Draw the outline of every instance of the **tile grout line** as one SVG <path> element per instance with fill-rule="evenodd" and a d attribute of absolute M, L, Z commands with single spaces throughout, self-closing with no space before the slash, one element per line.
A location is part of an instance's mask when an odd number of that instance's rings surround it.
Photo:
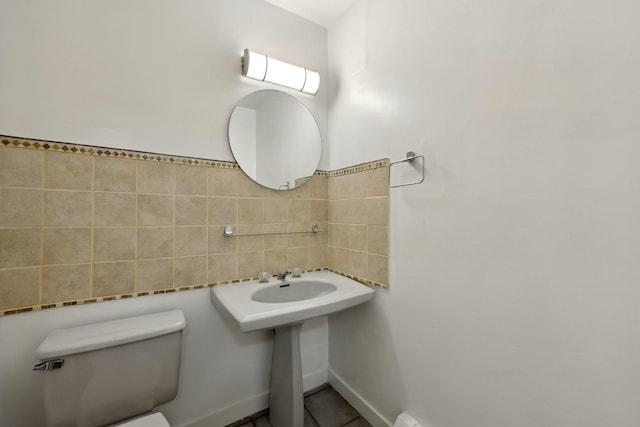
<path fill-rule="evenodd" d="M 209 262 L 210 232 L 209 218 L 210 190 L 210 172 L 208 169 L 205 171 L 206 179 L 205 185 L 206 201 L 206 223 L 205 230 L 206 234 L 205 261 L 205 276 L 207 281 L 209 281 Z"/>
<path fill-rule="evenodd" d="M 177 193 L 177 170 L 174 164 L 172 168 L 173 175 L 172 179 L 173 187 L 173 197 L 172 228 L 172 236 L 173 240 L 172 249 L 172 280 L 171 287 L 176 289 L 176 273 L 175 250 L 175 243 L 176 225 L 177 219 L 176 215 Z"/>
<path fill-rule="evenodd" d="M 138 237 L 139 223 L 138 219 L 139 215 L 138 211 L 139 209 L 139 194 L 138 190 L 139 184 L 139 161 L 135 159 L 135 198 L 136 196 L 135 205 L 135 221 L 134 244 L 134 251 L 133 255 L 134 259 L 134 271 L 133 292 L 138 292 Z"/>
<path fill-rule="evenodd" d="M 44 252 L 45 208 L 45 175 L 46 171 L 45 169 L 46 153 L 42 152 L 40 157 L 41 163 L 41 178 L 40 182 L 42 195 L 41 196 L 41 219 L 40 242 L 40 264 L 38 267 L 38 301 L 39 305 L 43 304 L 42 298 L 43 294 L 43 287 L 44 273 L 43 269 L 44 259 Z"/>
<path fill-rule="evenodd" d="M 92 157 L 92 177 L 91 200 L 91 231 L 90 264 L 90 268 L 89 275 L 90 273 L 89 284 L 89 298 L 94 298 L 95 290 L 94 291 L 95 260 L 95 249 L 94 251 L 95 243 L 95 208 L 96 166 L 96 161 L 95 157 Z"/>

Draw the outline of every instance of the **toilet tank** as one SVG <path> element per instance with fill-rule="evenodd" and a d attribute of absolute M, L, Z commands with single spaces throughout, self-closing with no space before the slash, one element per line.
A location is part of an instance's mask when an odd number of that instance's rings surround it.
<path fill-rule="evenodd" d="M 181 310 L 158 313 L 51 331 L 36 351 L 36 357 L 42 362 L 33 369 L 41 370 L 42 388 L 46 420 L 49 427 L 75 426 L 84 427 L 106 425 L 149 412 L 154 407 L 171 400 L 176 396 L 179 381 L 182 332 L 187 323 Z"/>

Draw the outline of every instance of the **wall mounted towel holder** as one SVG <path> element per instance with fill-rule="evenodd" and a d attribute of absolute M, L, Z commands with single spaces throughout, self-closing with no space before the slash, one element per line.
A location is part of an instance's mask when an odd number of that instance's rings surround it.
<path fill-rule="evenodd" d="M 389 188 L 394 188 L 407 186 L 414 185 L 422 183 L 425 179 L 425 163 L 423 155 L 416 155 L 416 153 L 412 151 L 406 152 L 406 158 L 398 161 L 390 162 L 389 167 L 390 167 L 389 176 Z M 401 163 L 407 162 L 410 164 L 415 164 L 416 159 L 420 159 L 421 169 L 421 179 L 403 184 L 391 185 L 391 168 L 395 165 Z"/>
<path fill-rule="evenodd" d="M 296 231 L 278 232 L 256 233 L 236 234 L 231 226 L 226 226 L 224 230 L 224 237 L 240 237 L 257 236 L 280 235 L 292 234 L 321 233 L 327 232 L 327 230 L 321 230 L 316 223 L 311 226 L 311 230 L 307 231 Z"/>

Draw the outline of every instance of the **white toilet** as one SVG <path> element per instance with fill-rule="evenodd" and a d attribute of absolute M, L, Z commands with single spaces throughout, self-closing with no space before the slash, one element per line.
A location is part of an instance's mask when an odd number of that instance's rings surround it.
<path fill-rule="evenodd" d="M 165 312 L 51 331 L 38 348 L 35 355 L 41 362 L 33 368 L 41 372 L 46 423 L 48 427 L 86 427 L 112 425 L 131 427 L 169 427 L 167 420 L 160 412 L 150 414 L 153 408 L 176 397 L 179 382 L 182 336 L 186 323 L 183 313 L 179 310 Z"/>

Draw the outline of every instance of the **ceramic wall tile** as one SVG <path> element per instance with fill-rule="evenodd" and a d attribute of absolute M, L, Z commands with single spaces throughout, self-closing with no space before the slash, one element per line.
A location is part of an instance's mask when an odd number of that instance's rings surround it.
<path fill-rule="evenodd" d="M 74 145 L 17 140 L 8 145 L 6 137 L 0 147 L 0 309 L 0 314 L 16 312 L 21 307 L 53 306 L 96 301 L 105 298 L 162 292 L 255 277 L 262 270 L 274 274 L 288 268 L 316 269 L 328 268 L 385 286 L 388 279 L 388 209 L 387 168 L 380 162 L 315 175 L 304 185 L 288 191 L 268 190 L 252 181 L 234 163 L 182 158 Z M 224 237 L 224 228 L 232 225 L 236 237 Z M 309 233 L 312 223 L 329 232 Z M 240 237 L 242 233 L 264 233 L 264 236 Z"/>
<path fill-rule="evenodd" d="M 41 189 L 4 188 L 0 188 L 0 227 L 38 227 L 42 225 L 42 215 L 43 193 Z"/>
<path fill-rule="evenodd" d="M 289 205 L 286 200 L 283 200 L 279 198 L 266 198 L 264 201 L 264 223 L 268 224 L 273 223 L 285 223 L 289 221 Z"/>
<path fill-rule="evenodd" d="M 140 194 L 137 199 L 137 222 L 138 226 L 170 226 L 174 225 L 174 196 Z"/>
<path fill-rule="evenodd" d="M 137 245 L 136 258 L 139 259 L 164 258 L 174 256 L 174 227 L 140 227 L 137 231 Z"/>
<path fill-rule="evenodd" d="M 208 248 L 208 227 L 204 226 L 188 226 L 184 227 L 175 227 L 175 257 L 182 256 L 206 255 Z"/>
<path fill-rule="evenodd" d="M 208 258 L 208 283 L 214 283 L 235 280 L 238 276 L 238 254 L 234 252 L 235 253 L 229 253 L 209 255 Z"/>
<path fill-rule="evenodd" d="M 207 172 L 208 168 L 199 166 L 183 165 L 176 165 L 175 174 L 175 193 L 178 195 L 198 195 L 207 196 Z"/>
<path fill-rule="evenodd" d="M 136 291 L 149 291 L 173 288 L 174 284 L 174 258 L 159 259 L 141 260 L 136 261 Z"/>
<path fill-rule="evenodd" d="M 0 268 L 4 268 L 23 267 L 40 265 L 41 261 L 41 239 L 42 229 L 38 228 L 4 229 L 0 228 Z"/>
<path fill-rule="evenodd" d="M 260 224 L 264 223 L 264 199 L 260 198 L 238 198 L 238 224 Z"/>
<path fill-rule="evenodd" d="M 92 232 L 91 228 L 85 227 L 83 228 L 45 228 L 43 232 L 43 265 L 85 263 L 91 261 L 92 245 Z"/>
<path fill-rule="evenodd" d="M 95 181 L 94 190 L 99 191 L 128 192 L 136 192 L 136 173 L 137 162 L 129 159 L 121 159 L 105 157 L 95 157 Z"/>
<path fill-rule="evenodd" d="M 44 266 L 42 269 L 42 286 L 41 303 L 45 304 L 50 303 L 69 301 L 85 299 L 91 296 L 91 264 L 77 264 L 75 265 L 51 266 Z"/>
<path fill-rule="evenodd" d="M 39 267 L 29 268 L 0 270 L 0 310 L 31 306 L 39 304 Z"/>
<path fill-rule="evenodd" d="M 94 232 L 93 241 L 94 261 L 98 262 L 105 261 L 115 261 L 134 260 L 136 252 L 136 233 L 137 229 L 134 227 L 95 227 Z"/>
<path fill-rule="evenodd" d="M 207 225 L 207 205 L 208 201 L 207 197 L 193 196 L 175 196 L 175 225 Z"/>
<path fill-rule="evenodd" d="M 238 177 L 241 172 L 236 169 L 209 168 L 207 169 L 208 191 L 208 196 L 217 196 L 236 197 L 238 194 Z"/>
<path fill-rule="evenodd" d="M 264 271 L 264 255 L 263 251 L 253 251 L 249 252 L 238 252 L 238 277 L 245 278 L 257 278 L 260 272 Z"/>
<path fill-rule="evenodd" d="M 264 249 L 264 242 L 265 236 L 261 235 L 264 233 L 264 226 L 261 224 L 255 224 L 251 225 L 239 225 L 237 228 L 238 237 L 223 237 L 226 239 L 235 239 L 237 243 L 237 249 L 239 252 L 260 251 Z M 241 236 L 247 234 L 259 234 L 254 236 Z"/>
<path fill-rule="evenodd" d="M 388 286 L 388 265 L 389 241 L 388 236 L 389 222 L 388 161 L 384 160 L 331 172 L 328 181 L 329 198 L 328 202 L 328 238 L 327 261 L 329 268 L 357 278 L 366 283 L 372 283 L 382 286 Z M 312 212 L 319 212 L 318 205 L 313 205 Z"/>
<path fill-rule="evenodd" d="M 44 187 L 48 189 L 83 190 L 93 190 L 93 170 L 94 158 L 90 156 L 72 154 L 56 152 L 45 152 L 44 177 Z"/>
<path fill-rule="evenodd" d="M 384 255 L 388 255 L 389 251 L 388 226 L 368 226 L 367 233 L 367 251 L 374 254 Z"/>
<path fill-rule="evenodd" d="M 229 253 L 237 251 L 238 238 L 225 236 L 224 232 L 225 226 L 210 226 L 208 229 L 208 248 L 209 254 L 222 253 Z"/>
<path fill-rule="evenodd" d="M 175 281 L 174 286 L 176 287 L 187 286 L 197 284 L 207 284 L 207 256 L 194 256 L 192 257 L 179 257 L 175 259 Z"/>
<path fill-rule="evenodd" d="M 237 224 L 238 218 L 238 198 L 216 197 L 208 197 L 208 225 L 233 225 Z"/>
<path fill-rule="evenodd" d="M 95 263 L 93 267 L 93 292 L 92 296 L 99 297 L 127 294 L 131 293 L 135 291 L 135 262 L 130 261 L 124 262 Z"/>
<path fill-rule="evenodd" d="M 44 226 L 63 227 L 92 226 L 92 192 L 64 191 L 46 191 L 44 195 Z"/>
<path fill-rule="evenodd" d="M 44 152 L 33 150 L 12 148 L 0 146 L 0 186 L 9 187 L 27 187 L 42 188 L 43 182 L 43 164 Z"/>
<path fill-rule="evenodd" d="M 137 225 L 137 196 L 134 194 L 114 193 L 96 192 L 94 195 L 94 215 L 93 222 L 94 226 L 133 226 Z"/>
<path fill-rule="evenodd" d="M 157 194 L 174 194 L 175 190 L 175 165 L 160 162 L 150 161 L 138 162 L 137 181 L 137 189 L 138 193 Z"/>

